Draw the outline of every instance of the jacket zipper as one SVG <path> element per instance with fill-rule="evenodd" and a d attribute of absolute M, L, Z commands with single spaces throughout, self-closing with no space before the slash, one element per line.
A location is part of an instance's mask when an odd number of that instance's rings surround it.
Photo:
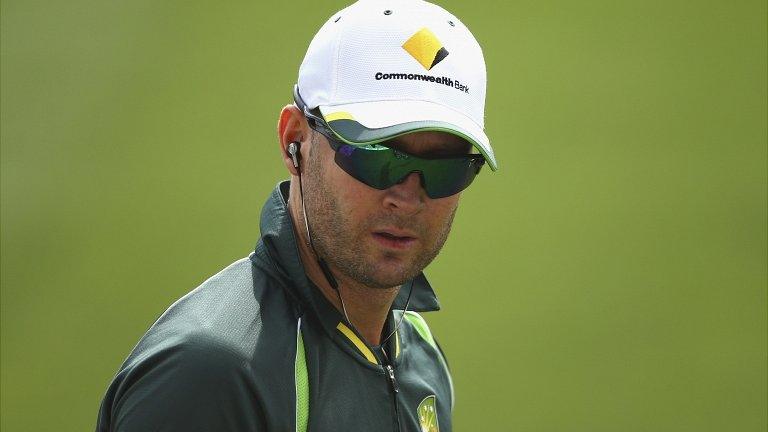
<path fill-rule="evenodd" d="M 382 352 L 386 360 L 386 364 L 384 366 L 390 385 L 392 393 L 397 427 L 397 432 L 401 431 L 401 427 L 399 415 L 398 400 L 399 387 L 394 373 L 394 369 L 385 351 L 382 348 Z"/>

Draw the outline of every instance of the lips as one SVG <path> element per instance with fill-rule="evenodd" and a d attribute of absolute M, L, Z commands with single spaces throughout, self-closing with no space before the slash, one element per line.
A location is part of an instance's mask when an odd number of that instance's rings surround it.
<path fill-rule="evenodd" d="M 415 243 L 417 239 L 413 234 L 404 231 L 391 229 L 374 231 L 372 234 L 375 240 L 381 245 L 388 248 L 397 249 L 406 249 Z"/>

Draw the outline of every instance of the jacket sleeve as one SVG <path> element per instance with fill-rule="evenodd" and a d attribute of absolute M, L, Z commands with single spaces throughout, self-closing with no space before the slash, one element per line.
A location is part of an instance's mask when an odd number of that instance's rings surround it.
<path fill-rule="evenodd" d="M 100 408 L 97 431 L 123 432 L 176 431 L 265 431 L 263 411 L 252 380 L 248 363 L 243 355 L 225 343 L 204 334 L 194 334 L 165 343 L 150 352 L 141 353 L 128 360 L 109 388 Z"/>

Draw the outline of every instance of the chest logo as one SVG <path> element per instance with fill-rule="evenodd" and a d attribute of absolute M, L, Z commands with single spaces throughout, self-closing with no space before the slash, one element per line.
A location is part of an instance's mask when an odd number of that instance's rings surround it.
<path fill-rule="evenodd" d="M 419 405 L 417 410 L 419 422 L 421 428 L 421 432 L 439 432 L 436 402 L 436 395 L 430 395 L 423 399 Z"/>

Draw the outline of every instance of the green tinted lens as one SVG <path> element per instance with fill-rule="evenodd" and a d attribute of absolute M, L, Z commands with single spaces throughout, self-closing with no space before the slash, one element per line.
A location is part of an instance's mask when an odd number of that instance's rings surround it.
<path fill-rule="evenodd" d="M 335 160 L 338 166 L 353 177 L 371 187 L 382 190 L 393 186 L 402 181 L 411 173 L 415 172 L 419 173 L 422 180 L 422 184 L 428 196 L 433 199 L 446 197 L 458 193 L 467 187 L 471 183 L 485 161 L 480 155 L 441 159 L 422 159 L 384 146 L 376 145 L 361 147 L 357 147 L 345 144 L 332 145 L 336 151 Z"/>
<path fill-rule="evenodd" d="M 449 196 L 460 192 L 470 185 L 484 163 L 484 159 L 478 155 L 478 156 L 444 159 L 424 160 L 424 167 L 422 171 L 422 177 L 427 194 L 432 198 L 437 198 Z"/>

